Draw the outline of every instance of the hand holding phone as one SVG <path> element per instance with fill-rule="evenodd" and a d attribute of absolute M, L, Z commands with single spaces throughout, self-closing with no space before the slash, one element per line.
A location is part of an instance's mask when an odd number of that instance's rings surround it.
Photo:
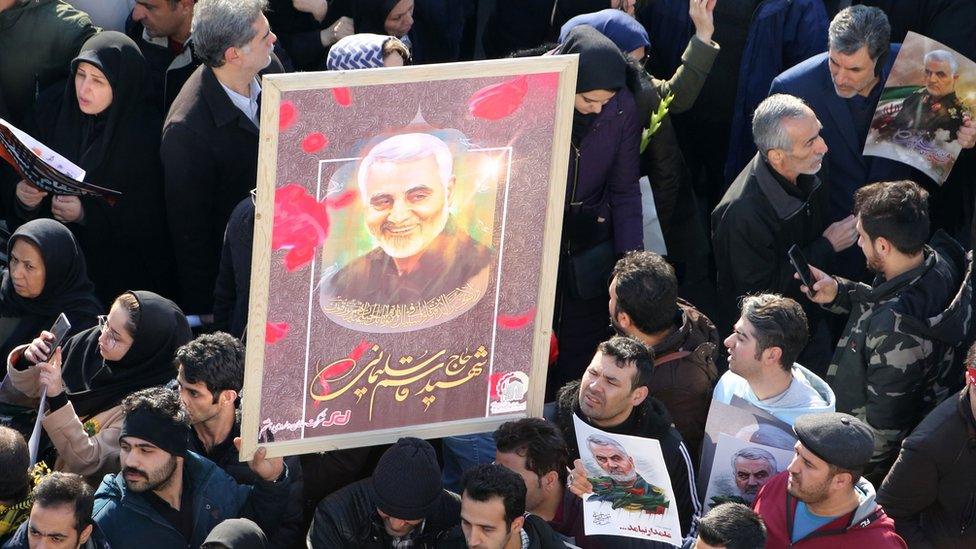
<path fill-rule="evenodd" d="M 799 276 L 801 283 L 808 288 L 808 294 L 811 298 L 816 295 L 816 291 L 813 287 L 814 281 L 809 264 L 799 247 L 795 244 L 788 250 L 789 259 L 795 270 Z"/>
<path fill-rule="evenodd" d="M 30 361 L 34 363 L 46 362 L 50 357 L 56 348 L 60 346 L 71 327 L 71 325 L 64 313 L 61 313 L 50 330 L 41 332 L 38 338 L 34 339 L 25 352 L 25 357 Z"/>

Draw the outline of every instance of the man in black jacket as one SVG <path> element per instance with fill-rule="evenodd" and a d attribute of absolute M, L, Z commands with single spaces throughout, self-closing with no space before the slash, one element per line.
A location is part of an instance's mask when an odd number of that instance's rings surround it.
<path fill-rule="evenodd" d="M 202 61 L 193 53 L 191 30 L 195 0 L 137 0 L 126 26 L 126 34 L 137 44 L 147 61 L 149 84 L 146 99 L 165 116 L 183 85 Z"/>
<path fill-rule="evenodd" d="M 570 458 L 576 460 L 575 478 L 586 481 L 586 475 L 581 462 L 573 419 L 574 415 L 593 427 L 610 433 L 656 439 L 659 443 L 667 466 L 683 536 L 694 539 L 697 520 L 701 513 L 691 457 L 669 414 L 661 402 L 648 395 L 648 387 L 654 366 L 652 355 L 644 345 L 633 339 L 617 336 L 600 344 L 596 354 L 584 373 L 581 382 L 571 382 L 560 389 L 553 420 L 561 430 L 569 448 Z"/>
<path fill-rule="evenodd" d="M 403 546 L 415 549 L 433 548 L 460 520 L 460 502 L 458 496 L 442 488 L 441 473 L 433 447 L 427 441 L 405 436 L 385 452 L 378 462 L 372 477 L 354 483 L 330 495 L 319 504 L 308 537 L 309 548 L 316 549 L 384 549 Z"/>
<path fill-rule="evenodd" d="M 200 0 L 195 6 L 192 27 L 194 51 L 204 62 L 188 79 L 170 109 L 162 133 L 161 155 L 165 172 L 165 188 L 170 230 L 176 256 L 181 309 L 204 324 L 212 323 L 213 295 L 224 228 L 233 209 L 256 184 L 258 138 L 259 74 L 282 71 L 272 51 L 276 38 L 262 12 L 267 0 Z"/>
<path fill-rule="evenodd" d="M 526 487 L 522 476 L 499 464 L 481 464 L 467 471 L 462 479 L 463 489 L 461 503 L 461 525 L 453 531 L 451 540 L 438 546 L 444 548 L 465 546 L 459 542 L 463 539 L 469 549 L 562 549 L 567 547 L 544 519 L 526 512 Z"/>
<path fill-rule="evenodd" d="M 828 148 L 820 134 L 822 125 L 815 114 L 800 98 L 777 93 L 761 102 L 754 113 L 752 127 L 754 140 L 759 151 L 730 187 L 712 214 L 713 242 L 715 252 L 719 294 L 724 301 L 722 327 L 734 323 L 738 315 L 738 297 L 754 293 L 778 293 L 803 303 L 814 336 L 801 362 L 822 375 L 830 357 L 830 339 L 818 328 L 823 316 L 819 308 L 803 299 L 793 275 L 795 271 L 788 258 L 788 251 L 795 243 L 812 265 L 827 265 L 835 253 L 851 247 L 857 238 L 853 215 L 827 226 L 827 188 L 818 175 Z"/>
<path fill-rule="evenodd" d="M 180 397 L 190 416 L 189 444 L 192 451 L 211 460 L 241 485 L 253 486 L 259 478 L 245 462 L 241 462 L 233 440 L 240 435 L 240 412 L 237 405 L 243 384 L 244 362 L 244 347 L 238 340 L 225 333 L 204 334 L 176 350 L 178 369 L 177 381 L 180 389 Z M 291 480 L 287 504 L 279 528 L 273 535 L 274 547 L 291 548 L 304 547 L 305 531 L 303 524 L 303 480 L 302 469 L 298 456 L 285 458 Z"/>
<path fill-rule="evenodd" d="M 967 356 L 967 386 L 956 396 L 945 401 L 932 411 L 903 443 L 897 460 L 880 487 L 878 500 L 895 522 L 897 531 L 912 548 L 960 548 L 976 546 L 976 475 L 972 474 L 976 466 L 976 362 L 976 345 Z"/>

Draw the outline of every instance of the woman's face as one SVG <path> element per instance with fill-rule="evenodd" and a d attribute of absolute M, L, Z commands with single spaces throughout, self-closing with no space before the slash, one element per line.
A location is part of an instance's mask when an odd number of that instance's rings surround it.
<path fill-rule="evenodd" d="M 576 94 L 574 104 L 576 111 L 582 114 L 599 114 L 602 110 L 603 106 L 615 95 L 615 91 L 598 89 Z"/>
<path fill-rule="evenodd" d="M 384 67 L 400 67 L 404 66 L 404 61 L 402 56 L 399 53 L 395 52 L 384 57 Z"/>
<path fill-rule="evenodd" d="M 38 297 L 44 289 L 46 277 L 46 271 L 42 256 L 38 247 L 28 241 L 21 238 L 16 240 L 11 251 L 11 256 L 9 260 L 9 271 L 16 294 L 23 298 L 32 299 Z"/>
<path fill-rule="evenodd" d="M 384 24 L 384 28 L 389 35 L 399 38 L 401 38 L 409 32 L 412 27 L 413 23 L 414 0 L 400 0 L 389 13 Z"/>
<path fill-rule="evenodd" d="M 98 339 L 99 350 L 104 360 L 117 361 L 123 358 L 132 345 L 133 341 L 133 336 L 126 327 L 130 319 L 129 312 L 116 302 L 111 308 L 108 316 L 104 318 L 100 317 L 101 333 Z"/>
<path fill-rule="evenodd" d="M 75 73 L 75 88 L 80 111 L 89 115 L 96 115 L 102 113 L 112 104 L 113 94 L 111 86 L 104 74 L 98 67 L 86 62 L 80 62 Z"/>

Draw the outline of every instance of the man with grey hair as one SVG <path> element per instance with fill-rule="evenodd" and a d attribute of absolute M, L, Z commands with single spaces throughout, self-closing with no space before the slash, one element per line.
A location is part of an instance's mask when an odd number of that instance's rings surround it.
<path fill-rule="evenodd" d="M 972 116 L 971 108 L 961 101 L 955 93 L 955 87 L 959 78 L 958 62 L 953 54 L 946 50 L 939 49 L 928 52 L 924 57 L 924 86 L 920 87 L 903 100 L 899 109 L 895 114 L 884 115 L 874 120 L 874 124 L 882 137 L 889 138 L 898 131 L 907 130 L 923 135 L 927 139 L 948 142 L 955 141 L 967 118 Z M 946 131 L 945 135 L 940 135 L 940 131 Z"/>
<path fill-rule="evenodd" d="M 738 296 L 760 292 L 775 292 L 798 300 L 801 296 L 787 252 L 795 243 L 813 265 L 827 264 L 834 254 L 852 246 L 856 239 L 853 216 L 827 225 L 827 189 L 818 176 L 828 148 L 820 134 L 822 127 L 818 118 L 802 99 L 789 95 L 775 94 L 761 102 L 753 115 L 753 133 L 758 152 L 729 188 L 712 214 L 713 246 L 715 251 L 718 288 L 722 301 L 724 317 L 719 321 L 728 326 L 739 316 Z M 803 361 L 815 368 L 825 369 L 830 356 L 829 339 L 819 326 L 823 316 L 816 306 L 807 305 L 807 314 L 815 337 Z"/>
<path fill-rule="evenodd" d="M 212 323 L 213 295 L 224 230 L 231 212 L 256 184 L 260 85 L 259 75 L 283 70 L 271 51 L 276 39 L 263 12 L 268 0 L 199 0 L 195 6 L 191 30 L 195 51 L 204 63 L 189 78 L 172 105 L 163 128 L 161 153 L 165 174 L 165 188 L 170 232 L 176 256 L 181 309 L 191 317 L 191 325 Z"/>
<path fill-rule="evenodd" d="M 377 246 L 344 266 L 323 285 L 323 305 L 332 300 L 350 301 L 388 305 L 418 304 L 460 291 L 480 295 L 486 287 L 491 250 L 458 228 L 450 214 L 452 199 L 456 195 L 452 153 L 446 143 L 434 135 L 425 133 L 406 133 L 387 138 L 372 147 L 360 163 L 356 180 L 364 211 L 364 223 Z"/>
<path fill-rule="evenodd" d="M 829 206 L 827 223 L 849 218 L 852 212 L 854 191 L 872 182 L 917 179 L 909 166 L 890 159 L 863 155 L 863 149 L 881 92 L 900 48 L 899 44 L 890 44 L 890 27 L 887 16 L 880 8 L 854 5 L 840 11 L 831 22 L 828 33 L 828 52 L 813 57 L 784 72 L 773 81 L 769 94 L 786 93 L 802 98 L 824 124 L 822 136 L 830 150 L 825 173 L 829 174 Z M 854 248 L 837 256 L 831 272 L 850 278 L 861 278 L 863 274 L 863 256 Z M 967 124 L 959 133 L 959 144 L 965 148 L 972 147 L 976 139 L 976 129 Z"/>
<path fill-rule="evenodd" d="M 662 504 L 661 496 L 662 490 L 648 482 L 637 472 L 633 458 L 617 440 L 601 434 L 592 434 L 587 439 L 587 445 L 597 463 L 606 475 L 587 479 L 591 485 L 593 495 L 588 497 L 587 501 L 603 501 L 613 503 L 615 508 L 622 507 L 629 510 L 652 510 Z"/>
<path fill-rule="evenodd" d="M 747 504 L 752 505 L 759 491 L 769 479 L 776 475 L 778 471 L 776 459 L 770 452 L 758 447 L 746 447 L 733 454 L 731 461 L 733 479 L 741 497 Z"/>

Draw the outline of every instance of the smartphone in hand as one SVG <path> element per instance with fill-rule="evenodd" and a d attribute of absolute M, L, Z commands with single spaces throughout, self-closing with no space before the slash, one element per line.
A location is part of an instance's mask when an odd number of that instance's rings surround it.
<path fill-rule="evenodd" d="M 54 340 L 48 343 L 50 351 L 44 360 L 48 360 L 54 353 L 58 346 L 60 346 L 71 327 L 71 324 L 65 314 L 61 313 L 52 326 L 49 331 L 54 335 Z"/>
<path fill-rule="evenodd" d="M 799 247 L 794 243 L 788 251 L 789 259 L 795 270 L 799 275 L 801 281 L 808 289 L 808 294 L 812 297 L 816 292 L 813 287 L 814 280 L 808 262 Z"/>

